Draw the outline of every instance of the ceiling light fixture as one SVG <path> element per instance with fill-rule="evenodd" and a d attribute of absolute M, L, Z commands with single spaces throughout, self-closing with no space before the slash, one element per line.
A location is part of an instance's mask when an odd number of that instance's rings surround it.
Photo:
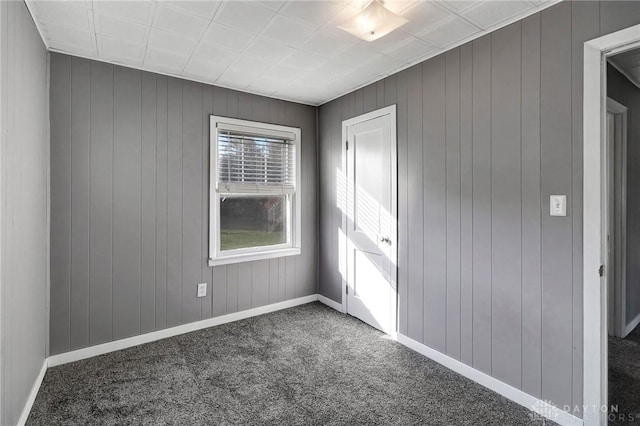
<path fill-rule="evenodd" d="M 385 8 L 380 0 L 372 0 L 361 12 L 338 27 L 343 30 L 348 32 L 353 35 L 366 41 L 374 41 L 390 33 L 409 21 Z"/>

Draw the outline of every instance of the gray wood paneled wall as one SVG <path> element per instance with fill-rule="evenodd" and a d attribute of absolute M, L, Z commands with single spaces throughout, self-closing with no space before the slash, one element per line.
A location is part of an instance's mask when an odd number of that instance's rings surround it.
<path fill-rule="evenodd" d="M 48 243 L 48 190 L 49 168 L 47 64 L 47 52 L 24 2 L 0 2 L 0 316 L 0 425 L 16 425 L 47 355 Z"/>
<path fill-rule="evenodd" d="M 629 324 L 640 315 L 640 169 L 636 165 L 640 164 L 640 89 L 614 68 L 608 65 L 607 84 L 608 96 L 627 107 L 627 221 L 626 244 L 627 257 L 626 278 L 626 324 Z"/>
<path fill-rule="evenodd" d="M 341 301 L 341 278 L 338 267 L 338 232 L 342 218 L 336 202 L 336 176 L 341 164 L 341 121 L 390 104 L 397 104 L 399 228 L 399 332 L 532 395 L 562 407 L 582 404 L 582 173 L 583 41 L 640 23 L 640 2 L 570 2 L 562 3 L 323 105 L 319 110 L 320 158 L 320 293 L 336 301 Z M 567 194 L 568 217 L 549 217 L 550 194 Z"/>
<path fill-rule="evenodd" d="M 316 112 L 315 108 L 59 54 L 52 54 L 51 65 L 51 324 L 50 353 L 55 354 L 316 293 L 317 219 Z M 302 134 L 302 254 L 297 256 L 209 268 L 208 263 L 208 216 L 209 114 L 226 116 L 300 127 Z M 209 283 L 207 298 L 196 298 L 196 285 L 201 282 Z"/>

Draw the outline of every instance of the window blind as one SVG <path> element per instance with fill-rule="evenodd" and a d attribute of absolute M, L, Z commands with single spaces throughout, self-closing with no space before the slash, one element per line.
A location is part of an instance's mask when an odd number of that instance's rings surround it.
<path fill-rule="evenodd" d="M 225 193 L 294 193 L 296 179 L 295 172 L 295 145 L 292 140 L 283 137 L 261 136 L 234 130 L 218 129 L 217 133 L 218 155 L 218 192 Z"/>

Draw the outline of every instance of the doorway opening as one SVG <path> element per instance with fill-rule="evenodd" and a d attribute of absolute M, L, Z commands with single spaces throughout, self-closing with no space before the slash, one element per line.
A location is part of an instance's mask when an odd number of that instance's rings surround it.
<path fill-rule="evenodd" d="M 583 419 L 585 425 L 604 425 L 613 422 L 628 423 L 628 415 L 634 415 L 634 409 L 617 405 L 608 398 L 614 381 L 609 381 L 609 335 L 619 339 L 629 325 L 629 299 L 622 306 L 622 301 L 629 293 L 629 272 L 632 259 L 626 251 L 630 246 L 631 220 L 627 221 L 630 198 L 630 184 L 625 181 L 632 173 L 624 170 L 625 156 L 629 162 L 632 157 L 625 150 L 624 133 L 625 112 L 629 114 L 629 106 L 619 100 L 606 101 L 609 94 L 607 88 L 608 60 L 640 47 L 640 24 L 584 43 L 584 109 L 583 124 L 584 146 L 583 181 L 584 185 L 583 202 L 583 281 L 583 331 L 584 335 L 583 354 Z M 610 393 L 615 399 L 617 391 Z"/>
<path fill-rule="evenodd" d="M 627 424 L 640 422 L 640 376 L 637 369 L 640 363 L 640 262 L 637 255 L 640 242 L 640 228 L 634 219 L 640 215 L 640 194 L 634 190 L 640 183 L 640 172 L 635 165 L 640 153 L 636 142 L 640 133 L 640 70 L 637 65 L 640 61 L 640 47 L 607 56 L 607 73 L 606 88 L 607 100 L 606 123 L 606 136 L 608 159 L 608 191 L 607 204 L 609 208 L 608 223 L 609 234 L 607 263 L 611 265 L 607 274 L 607 329 L 608 335 L 607 354 L 608 406 L 610 411 L 608 417 L 609 424 Z M 627 139 L 633 142 L 627 146 Z"/>

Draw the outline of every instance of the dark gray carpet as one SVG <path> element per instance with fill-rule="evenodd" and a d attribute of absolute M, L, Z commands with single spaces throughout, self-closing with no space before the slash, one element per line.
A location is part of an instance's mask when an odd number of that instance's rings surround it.
<path fill-rule="evenodd" d="M 543 424 L 542 420 L 530 411 L 388 339 L 385 335 L 354 318 L 344 315 L 317 303 L 302 306 L 212 328 L 49 369 L 28 420 L 29 425 L 75 424 L 183 424 L 187 425 L 222 424 L 305 424 L 322 425 L 357 424 L 404 425 L 417 424 L 440 425 L 518 425 Z"/>
<path fill-rule="evenodd" d="M 626 340 L 629 340 L 634 342 L 640 345 L 640 325 L 638 325 L 634 330 L 625 337 Z"/>
<path fill-rule="evenodd" d="M 609 362 L 608 380 L 609 384 L 609 405 L 618 407 L 617 413 L 610 412 L 610 424 L 640 425 L 640 325 L 624 339 L 609 336 L 608 354 Z"/>

